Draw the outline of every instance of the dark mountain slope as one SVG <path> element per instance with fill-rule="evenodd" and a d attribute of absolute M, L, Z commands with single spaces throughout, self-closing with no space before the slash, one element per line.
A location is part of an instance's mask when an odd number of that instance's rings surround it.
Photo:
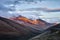
<path fill-rule="evenodd" d="M 3 40 L 5 39 L 6 40 L 12 39 L 11 40 L 13 39 L 14 40 L 17 38 L 21 40 L 26 40 L 41 33 L 41 32 L 32 28 L 26 26 L 22 24 L 17 23 L 14 21 L 1 17 L 0 18 L 0 39 Z"/>

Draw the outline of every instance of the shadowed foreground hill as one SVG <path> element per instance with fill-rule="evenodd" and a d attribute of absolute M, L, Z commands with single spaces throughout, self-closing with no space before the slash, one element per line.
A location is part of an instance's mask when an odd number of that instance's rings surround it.
<path fill-rule="evenodd" d="M 43 33 L 32 38 L 29 40 L 60 40 L 60 23 L 58 24 L 51 27 L 53 28 L 49 28 L 51 29 L 47 32 L 46 31 Z M 49 33 L 49 31 L 50 31 L 50 32 Z"/>
<path fill-rule="evenodd" d="M 9 39 L 14 40 L 26 40 L 31 37 L 36 36 L 34 35 L 40 34 L 40 31 L 34 30 L 36 29 L 29 28 L 25 26 L 22 24 L 17 23 L 14 21 L 1 17 L 0 18 L 0 40 L 11 40 Z"/>

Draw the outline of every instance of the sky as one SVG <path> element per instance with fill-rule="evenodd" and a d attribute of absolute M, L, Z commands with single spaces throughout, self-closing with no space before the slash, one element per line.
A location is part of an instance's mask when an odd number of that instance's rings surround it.
<path fill-rule="evenodd" d="M 17 16 L 21 15 L 30 19 L 41 19 L 46 21 L 50 23 L 54 23 L 55 22 L 60 23 L 60 0 L 0 0 L 0 16 L 7 18 L 14 17 L 12 16 Z"/>

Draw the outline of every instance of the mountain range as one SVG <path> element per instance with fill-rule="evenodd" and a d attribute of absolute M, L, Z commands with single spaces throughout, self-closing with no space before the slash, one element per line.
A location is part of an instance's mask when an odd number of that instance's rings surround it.
<path fill-rule="evenodd" d="M 11 40 L 18 40 L 19 38 L 20 40 L 26 40 L 39 34 L 41 34 L 43 32 L 43 30 L 46 30 L 48 26 L 47 25 L 49 24 L 50 26 L 51 24 L 47 23 L 46 22 L 39 19 L 39 21 L 37 21 L 37 23 L 34 23 L 34 24 L 33 23 L 29 23 L 29 22 L 24 21 L 18 17 L 24 18 L 26 17 L 20 16 L 13 19 L 13 18 L 12 19 L 7 19 L 7 18 L 0 17 L 0 38 L 1 40 L 10 40 L 11 39 Z M 31 21 L 34 22 L 34 20 L 27 19 Z M 46 26 L 44 25 L 47 24 Z M 45 22 L 44 24 L 43 22 Z M 18 18 L 19 18 L 19 19 Z M 26 19 L 25 19 L 26 20 Z M 39 23 L 38 23 L 39 22 Z M 41 24 L 42 23 L 42 24 Z M 47 27 L 46 26 L 47 26 Z"/>

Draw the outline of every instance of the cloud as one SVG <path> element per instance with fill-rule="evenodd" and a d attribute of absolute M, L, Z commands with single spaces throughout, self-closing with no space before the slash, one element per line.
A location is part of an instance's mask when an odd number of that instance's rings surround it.
<path fill-rule="evenodd" d="M 28 8 L 30 9 L 25 9 L 22 11 L 40 11 L 51 12 L 60 12 L 60 8 L 51 9 L 49 8 Z"/>
<path fill-rule="evenodd" d="M 6 11 L 8 9 L 2 5 L 0 5 L 0 11 Z"/>
<path fill-rule="evenodd" d="M 45 11 L 50 12 L 60 12 L 60 8 L 57 8 L 53 9 L 48 9 Z"/>
<path fill-rule="evenodd" d="M 21 1 L 31 2 L 40 1 L 40 2 L 43 1 L 45 0 L 18 0 Z"/>

